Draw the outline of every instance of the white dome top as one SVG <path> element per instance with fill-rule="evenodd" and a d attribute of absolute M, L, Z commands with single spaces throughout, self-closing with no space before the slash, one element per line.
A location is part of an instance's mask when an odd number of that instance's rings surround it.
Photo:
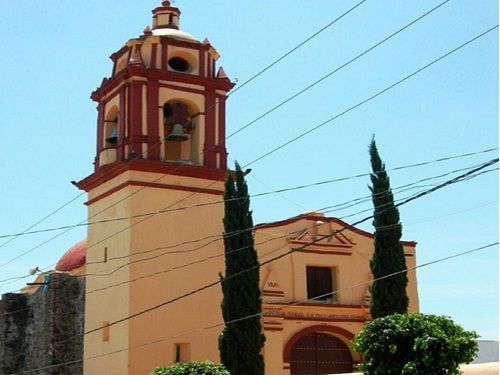
<path fill-rule="evenodd" d="M 154 36 L 165 36 L 172 37 L 177 39 L 181 39 L 191 41 L 197 41 L 193 36 L 186 32 L 179 30 L 171 28 L 158 28 L 152 30 Z"/>

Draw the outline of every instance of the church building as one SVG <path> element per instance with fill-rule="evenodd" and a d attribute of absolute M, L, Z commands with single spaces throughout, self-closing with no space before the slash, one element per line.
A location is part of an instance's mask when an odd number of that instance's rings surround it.
<path fill-rule="evenodd" d="M 147 27 L 141 36 L 129 40 L 111 56 L 112 72 L 91 95 L 98 107 L 94 172 L 76 184 L 87 193 L 88 221 L 95 224 L 88 226 L 87 244 L 63 256 L 58 271 L 85 278 L 85 297 L 83 351 L 83 375 L 148 375 L 156 366 L 167 366 L 180 361 L 219 361 L 217 342 L 223 327 L 220 305 L 222 297 L 218 274 L 225 270 L 222 220 L 224 208 L 222 198 L 225 177 L 228 172 L 225 116 L 227 95 L 235 85 L 217 63 L 220 54 L 207 39 L 200 41 L 180 28 L 181 10 L 164 0 L 153 12 L 152 27 Z M 360 359 L 349 342 L 369 318 L 370 259 L 373 251 L 373 235 L 322 213 L 312 212 L 275 222 L 256 225 L 253 232 L 260 262 L 288 254 L 260 267 L 260 275 L 263 305 L 262 323 L 266 341 L 263 351 L 266 375 L 330 374 L 351 372 Z M 407 289 L 411 311 L 418 311 L 416 275 L 411 270 Z M 408 267 L 415 266 L 415 242 L 402 242 Z"/>

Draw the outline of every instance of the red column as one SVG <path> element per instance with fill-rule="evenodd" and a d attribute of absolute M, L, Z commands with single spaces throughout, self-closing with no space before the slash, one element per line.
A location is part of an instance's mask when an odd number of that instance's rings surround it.
<path fill-rule="evenodd" d="M 125 156 L 126 130 L 126 117 L 127 119 L 126 112 L 127 108 L 126 107 L 126 94 L 125 87 L 122 87 L 119 94 L 119 115 L 118 119 L 119 133 L 119 141 L 117 145 L 117 160 L 123 160 Z"/>
<path fill-rule="evenodd" d="M 226 117 L 226 104 L 227 96 L 219 96 L 219 112 L 218 137 L 219 141 L 218 146 L 218 150 L 220 161 L 219 168 L 223 169 L 227 169 L 227 153 L 225 143 L 226 131 L 226 125 L 225 121 Z"/>
<path fill-rule="evenodd" d="M 215 148 L 215 117 L 216 119 L 215 93 L 213 89 L 207 89 L 205 96 L 205 132 L 204 155 L 204 166 L 213 168 L 217 168 L 216 161 L 216 154 L 217 152 Z"/>
<path fill-rule="evenodd" d="M 143 83 L 139 81 L 133 81 L 129 84 L 128 113 L 129 137 L 130 146 L 129 151 L 134 155 L 138 155 L 142 154 L 142 93 Z"/>
<path fill-rule="evenodd" d="M 160 125 L 158 120 L 159 116 L 158 115 L 160 103 L 159 102 L 159 86 L 158 82 L 148 81 L 147 86 L 147 127 L 148 135 L 147 139 L 148 147 L 148 151 L 147 158 L 152 159 L 159 160 L 160 156 L 161 146 L 159 134 L 159 127 Z"/>

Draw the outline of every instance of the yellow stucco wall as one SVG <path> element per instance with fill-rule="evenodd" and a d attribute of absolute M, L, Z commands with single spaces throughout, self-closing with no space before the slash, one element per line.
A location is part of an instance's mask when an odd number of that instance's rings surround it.
<path fill-rule="evenodd" d="M 106 321 L 115 321 L 165 303 L 164 306 L 111 327 L 109 341 L 103 341 L 102 331 L 86 335 L 85 340 L 85 358 L 117 351 L 113 356 L 85 360 L 85 375 L 100 373 L 115 374 L 149 374 L 152 368 L 172 364 L 175 360 L 175 344 L 182 344 L 184 359 L 219 361 L 217 338 L 222 328 L 220 308 L 221 292 L 217 285 L 172 303 L 167 302 L 201 287 L 218 281 L 218 273 L 224 271 L 223 244 L 221 240 L 223 208 L 219 195 L 157 187 L 128 186 L 90 205 L 89 216 L 122 199 L 121 203 L 90 220 L 137 216 L 131 219 L 89 227 L 89 244 L 87 272 L 86 330 L 100 327 Z M 255 241 L 261 263 L 295 249 L 292 253 L 261 267 L 265 332 L 267 339 L 264 351 L 267 375 L 289 374 L 289 363 L 283 361 L 285 348 L 291 339 L 312 326 L 338 337 L 348 345 L 347 333 L 355 335 L 369 317 L 366 299 L 368 283 L 371 277 L 369 266 L 373 245 L 371 235 L 345 227 L 342 222 L 312 214 L 275 224 L 258 227 L 255 233 Z M 141 181 L 193 189 L 212 189 L 222 191 L 223 183 L 188 177 L 168 175 L 162 177 L 155 173 L 128 171 L 91 191 L 88 198 L 94 198 L 127 181 Z M 307 300 L 306 269 L 307 265 L 330 267 L 337 269 L 337 286 L 340 291 L 336 304 Z M 418 311 L 415 272 L 410 272 L 408 289 L 411 311 Z M 408 268 L 415 264 L 414 247 L 406 246 Z M 305 246 L 323 234 L 340 231 L 339 235 Z M 149 216 L 141 215 L 160 210 L 171 211 Z M 103 263 L 104 247 L 108 248 L 108 261 Z M 107 239 L 110 235 L 120 230 L 124 232 Z M 359 361 L 359 356 L 352 352 L 354 361 Z M 339 334 L 326 328 L 345 332 Z M 123 268 L 111 273 L 118 266 Z M 103 287 L 108 289 L 92 292 Z"/>
<path fill-rule="evenodd" d="M 115 234 L 127 228 L 130 224 L 130 218 L 122 221 L 114 221 L 107 223 L 102 223 L 97 226 L 89 225 L 86 275 L 85 332 L 102 327 L 104 322 L 116 321 L 127 317 L 130 313 L 129 305 L 130 297 L 128 285 L 124 284 L 116 287 L 100 290 L 114 284 L 126 282 L 129 278 L 129 269 L 127 265 L 130 248 L 130 236 L 126 230 L 116 235 Z M 125 350 L 112 355 L 112 362 L 105 357 L 92 359 L 94 357 L 128 348 L 129 342 L 129 322 L 126 321 L 110 328 L 112 334 L 109 341 L 103 341 L 103 331 L 99 330 L 84 336 L 84 358 L 85 374 L 92 374 L 105 373 L 111 375 L 128 373 L 128 355 Z M 127 218 L 131 215 L 130 204 L 126 199 L 129 194 L 126 190 L 122 190 L 104 200 L 99 201 L 89 207 L 88 212 L 90 222 L 112 219 L 119 217 Z M 104 254 L 106 247 L 109 261 L 105 262 Z M 122 202 L 106 210 L 103 210 L 118 201 Z M 112 259 L 120 256 L 122 259 Z"/>

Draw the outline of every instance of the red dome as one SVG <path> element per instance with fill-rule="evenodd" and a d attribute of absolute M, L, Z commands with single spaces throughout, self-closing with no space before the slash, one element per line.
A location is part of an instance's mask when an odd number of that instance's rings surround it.
<path fill-rule="evenodd" d="M 71 271 L 82 266 L 86 263 L 87 240 L 85 239 L 78 242 L 68 249 L 60 259 L 57 263 L 55 267 L 56 271 L 67 272 Z"/>

